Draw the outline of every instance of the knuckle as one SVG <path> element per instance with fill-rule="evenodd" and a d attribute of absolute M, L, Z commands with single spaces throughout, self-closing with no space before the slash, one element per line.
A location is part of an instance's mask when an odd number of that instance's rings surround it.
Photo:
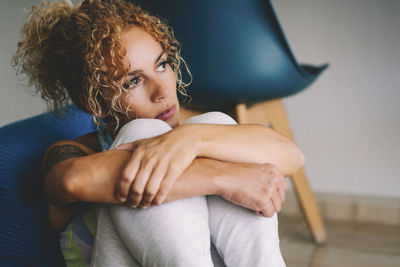
<path fill-rule="evenodd" d="M 264 189 L 265 191 L 265 195 L 269 197 L 271 197 L 273 194 L 275 190 L 274 189 L 272 186 L 270 186 Z"/>
<path fill-rule="evenodd" d="M 157 197 L 153 200 L 153 202 L 155 205 L 159 205 L 163 203 L 162 202 L 163 197 L 161 195 Z"/>
<path fill-rule="evenodd" d="M 155 194 L 155 189 L 146 189 L 145 193 L 145 197 L 146 201 L 147 199 L 151 199 L 154 198 Z"/>
<path fill-rule="evenodd" d="M 156 163 L 157 161 L 157 160 L 156 156 L 150 155 L 147 154 L 144 159 L 148 162 L 147 163 L 152 165 Z"/>
<path fill-rule="evenodd" d="M 267 173 L 269 170 L 269 166 L 272 164 L 268 163 L 263 163 L 265 164 L 259 165 L 261 166 L 260 169 L 263 173 Z"/>
<path fill-rule="evenodd" d="M 158 196 L 160 197 L 158 198 L 164 197 L 162 196 L 166 195 L 169 190 L 166 186 L 164 186 L 160 188 Z"/>
<path fill-rule="evenodd" d="M 280 179 L 279 181 L 278 177 L 274 176 L 272 180 L 271 178 L 271 184 L 273 187 L 277 187 L 280 183 Z"/>
<path fill-rule="evenodd" d="M 126 205 L 131 206 L 129 207 L 135 208 L 136 207 L 136 203 L 135 202 L 130 196 L 129 199 L 126 203 Z"/>
<path fill-rule="evenodd" d="M 286 180 L 284 180 L 284 185 L 285 191 L 288 190 L 289 186 Z"/>
<path fill-rule="evenodd" d="M 132 178 L 128 172 L 124 172 L 121 177 L 121 182 L 123 183 L 127 183 L 131 182 Z"/>
<path fill-rule="evenodd" d="M 271 170 L 277 173 L 279 173 L 279 169 L 274 165 L 271 164 Z"/>
<path fill-rule="evenodd" d="M 171 163 L 169 167 L 171 172 L 174 173 L 178 171 L 179 171 L 180 167 L 180 164 L 176 162 L 172 162 L 174 163 Z"/>
<path fill-rule="evenodd" d="M 273 176 L 275 176 L 279 174 L 279 172 L 278 168 L 274 165 L 270 164 L 269 169 L 269 174 Z"/>
<path fill-rule="evenodd" d="M 132 159 L 136 159 L 141 158 L 144 156 L 144 152 L 142 147 L 140 146 L 138 147 L 134 150 L 134 151 L 132 155 Z"/>
<path fill-rule="evenodd" d="M 134 196 L 141 196 L 142 194 L 142 190 L 141 190 L 137 187 L 132 187 L 131 192 Z"/>

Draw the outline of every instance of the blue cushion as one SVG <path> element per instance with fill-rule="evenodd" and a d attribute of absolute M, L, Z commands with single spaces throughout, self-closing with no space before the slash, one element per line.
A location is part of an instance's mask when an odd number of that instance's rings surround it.
<path fill-rule="evenodd" d="M 50 230 L 47 215 L 48 203 L 44 197 L 43 186 L 42 157 L 45 151 L 51 144 L 59 140 L 68 139 L 73 139 L 96 129 L 89 115 L 79 110 L 75 106 L 71 106 L 67 115 L 61 119 L 55 117 L 53 113 L 46 113 L 10 124 L 0 128 L 0 235 L 0 266 L 63 266 L 64 264 L 58 244 L 58 236 Z"/>

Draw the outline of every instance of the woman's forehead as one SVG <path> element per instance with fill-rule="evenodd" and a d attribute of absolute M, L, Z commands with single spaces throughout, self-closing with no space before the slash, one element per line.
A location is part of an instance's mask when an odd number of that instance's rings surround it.
<path fill-rule="evenodd" d="M 132 27 L 122 33 L 121 38 L 122 44 L 126 51 L 126 58 L 130 63 L 132 68 L 139 67 L 143 64 L 151 64 L 155 63 L 161 54 L 163 53 L 163 49 L 160 43 L 154 39 L 154 37 L 146 31 L 140 27 Z"/>

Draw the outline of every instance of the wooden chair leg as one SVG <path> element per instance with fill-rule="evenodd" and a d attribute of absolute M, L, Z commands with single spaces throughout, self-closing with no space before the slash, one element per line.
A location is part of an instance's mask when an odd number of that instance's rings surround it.
<path fill-rule="evenodd" d="M 235 110 L 237 122 L 240 124 L 246 124 L 248 122 L 247 113 L 247 108 L 246 104 L 239 104 L 235 106 Z"/>
<path fill-rule="evenodd" d="M 291 179 L 301 208 L 304 215 L 310 231 L 315 242 L 319 244 L 324 244 L 327 240 L 327 236 L 325 228 L 313 194 L 310 188 L 304 168 L 302 168 L 292 176 Z M 257 104 L 250 108 L 247 114 L 249 123 L 265 123 L 266 119 L 272 126 L 274 130 L 294 140 L 294 139 L 281 99 L 276 99 Z"/>

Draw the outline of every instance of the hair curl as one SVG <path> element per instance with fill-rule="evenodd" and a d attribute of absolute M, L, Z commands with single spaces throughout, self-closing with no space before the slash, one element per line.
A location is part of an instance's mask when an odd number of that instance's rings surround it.
<path fill-rule="evenodd" d="M 24 74 L 28 79 L 28 85 L 34 85 L 36 90 L 47 103 L 49 108 L 59 112 L 61 106 L 67 105 L 70 101 L 83 110 L 91 114 L 95 123 L 99 127 L 101 119 L 105 122 L 107 129 L 117 131 L 126 112 L 125 108 L 121 106 L 120 99 L 125 90 L 121 84 L 121 80 L 127 80 L 127 75 L 129 68 L 124 60 L 126 52 L 121 43 L 121 33 L 134 25 L 142 27 L 160 43 L 166 53 L 177 78 L 177 90 L 187 97 L 185 89 L 189 84 L 182 81 L 181 67 L 182 62 L 191 76 L 184 60 L 180 55 L 180 45 L 174 36 L 172 28 L 161 22 L 159 18 L 152 16 L 142 9 L 130 3 L 120 0 L 85 0 L 75 8 L 69 0 L 63 2 L 52 2 L 44 1 L 39 7 L 33 7 L 29 13 L 29 17 L 22 30 L 22 39 L 18 44 L 18 48 L 13 58 L 13 65 L 17 70 L 17 74 Z"/>

